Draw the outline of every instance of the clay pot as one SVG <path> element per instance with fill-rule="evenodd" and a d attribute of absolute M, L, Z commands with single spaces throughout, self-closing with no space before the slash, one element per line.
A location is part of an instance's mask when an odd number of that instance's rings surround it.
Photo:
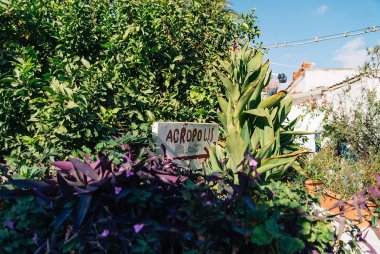
<path fill-rule="evenodd" d="M 331 191 L 326 189 L 326 186 L 322 182 L 313 180 L 305 180 L 305 186 L 307 190 L 310 195 L 316 195 L 319 190 L 324 189 L 324 195 L 319 195 L 319 200 L 322 208 L 330 212 L 331 214 L 336 215 L 340 214 L 339 207 L 332 208 L 341 200 L 344 205 L 344 216 L 351 220 L 356 220 L 352 223 L 360 228 L 365 228 L 370 226 L 371 216 L 371 211 L 374 211 L 377 207 L 377 205 L 371 202 L 367 203 L 369 210 L 365 209 L 359 209 L 363 217 L 361 222 L 359 222 L 359 217 L 357 209 L 352 205 L 353 201 L 352 199 L 343 199 L 337 194 Z"/>

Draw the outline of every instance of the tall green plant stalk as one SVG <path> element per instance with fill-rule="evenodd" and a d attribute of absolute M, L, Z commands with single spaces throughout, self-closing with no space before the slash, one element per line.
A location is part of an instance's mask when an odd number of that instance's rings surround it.
<path fill-rule="evenodd" d="M 218 115 L 226 135 L 226 140 L 212 147 L 210 163 L 214 171 L 232 170 L 233 173 L 240 173 L 243 169 L 244 163 L 249 163 L 246 159 L 248 153 L 258 162 L 257 168 L 253 163 L 251 169 L 256 169 L 257 173 L 265 173 L 265 178 L 281 176 L 289 167 L 297 167 L 296 158 L 307 151 L 298 147 L 293 144 L 294 136 L 308 133 L 292 131 L 299 119 L 290 122 L 286 120 L 292 106 L 292 97 L 288 95 L 286 91 L 282 91 L 262 100 L 262 92 L 270 81 L 269 60 L 263 63 L 263 53 L 250 48 L 246 45 L 239 50 L 231 51 L 229 60 L 220 60 L 220 68 L 216 71 L 225 88 L 225 94 L 217 96 L 220 107 Z M 229 158 L 225 166 L 220 161 L 223 156 Z"/>

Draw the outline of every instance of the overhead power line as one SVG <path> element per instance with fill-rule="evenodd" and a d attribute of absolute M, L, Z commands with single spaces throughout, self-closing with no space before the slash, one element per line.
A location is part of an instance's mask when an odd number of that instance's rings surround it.
<path fill-rule="evenodd" d="M 374 26 L 366 28 L 342 33 L 340 33 L 331 35 L 321 36 L 317 36 L 313 38 L 292 41 L 288 41 L 272 44 L 264 45 L 263 47 L 268 49 L 273 48 L 287 47 L 300 45 L 304 45 L 323 41 L 336 39 L 348 37 L 357 36 L 363 34 L 379 31 L 380 30 L 380 26 Z"/>
<path fill-rule="evenodd" d="M 299 66 L 292 65 L 279 63 L 272 62 L 270 64 L 272 65 L 276 65 L 281 66 L 293 68 L 299 68 Z"/>

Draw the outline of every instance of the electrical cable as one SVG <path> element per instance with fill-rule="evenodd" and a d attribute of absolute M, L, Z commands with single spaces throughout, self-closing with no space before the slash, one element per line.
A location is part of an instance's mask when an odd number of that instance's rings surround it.
<path fill-rule="evenodd" d="M 305 45 L 309 44 L 323 41 L 336 39 L 348 37 L 355 36 L 372 32 L 375 32 L 380 30 L 380 26 L 371 26 L 373 27 L 369 27 L 362 29 L 355 30 L 347 32 L 323 36 L 317 36 L 313 38 L 300 40 L 290 41 L 284 41 L 286 42 L 271 44 L 265 45 L 262 47 L 268 49 L 272 48 L 287 47 L 292 46 Z"/>
<path fill-rule="evenodd" d="M 271 62 L 270 63 L 271 65 L 275 65 L 288 67 L 293 68 L 299 68 L 299 66 L 286 64 Z"/>

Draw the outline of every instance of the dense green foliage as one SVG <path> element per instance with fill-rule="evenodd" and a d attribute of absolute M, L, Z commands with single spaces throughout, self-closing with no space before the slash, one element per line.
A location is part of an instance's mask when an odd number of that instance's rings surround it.
<path fill-rule="evenodd" d="M 311 208 L 314 200 L 309 197 L 304 189 L 290 189 L 285 183 L 272 181 L 262 182 L 257 178 L 250 175 L 240 174 L 238 186 L 215 175 L 208 176 L 178 166 L 172 161 L 152 155 L 142 160 L 133 160 L 128 152 L 119 164 L 111 164 L 108 157 L 101 155 L 95 163 L 89 160 L 85 163 L 75 159 L 65 162 L 54 162 L 58 169 L 57 177 L 43 181 L 19 180 L 10 180 L 10 184 L 2 187 L 1 194 L 9 208 L 0 212 L 0 223 L 6 226 L 0 232 L 0 245 L 3 253 L 141 253 L 248 253 L 307 253 L 311 250 L 317 250 L 321 253 L 330 252 L 334 243 L 333 229 L 329 223 L 314 216 Z M 214 187 L 217 182 L 222 182 L 225 189 L 217 194 Z"/>
<path fill-rule="evenodd" d="M 193 1 L 181 0 L 131 0 L 112 1 L 106 0 L 85 1 L 79 0 L 66 1 L 54 0 L 0 0 L 0 156 L 4 155 L 12 167 L 39 161 L 47 161 L 64 155 L 85 145 L 92 147 L 107 135 L 123 134 L 129 131 L 148 133 L 152 120 L 202 121 L 215 119 L 215 94 L 219 89 L 212 76 L 212 67 L 218 57 L 226 55 L 234 40 L 245 37 L 252 41 L 259 34 L 253 14 L 240 17 L 225 9 L 225 1 L 197 0 Z"/>

